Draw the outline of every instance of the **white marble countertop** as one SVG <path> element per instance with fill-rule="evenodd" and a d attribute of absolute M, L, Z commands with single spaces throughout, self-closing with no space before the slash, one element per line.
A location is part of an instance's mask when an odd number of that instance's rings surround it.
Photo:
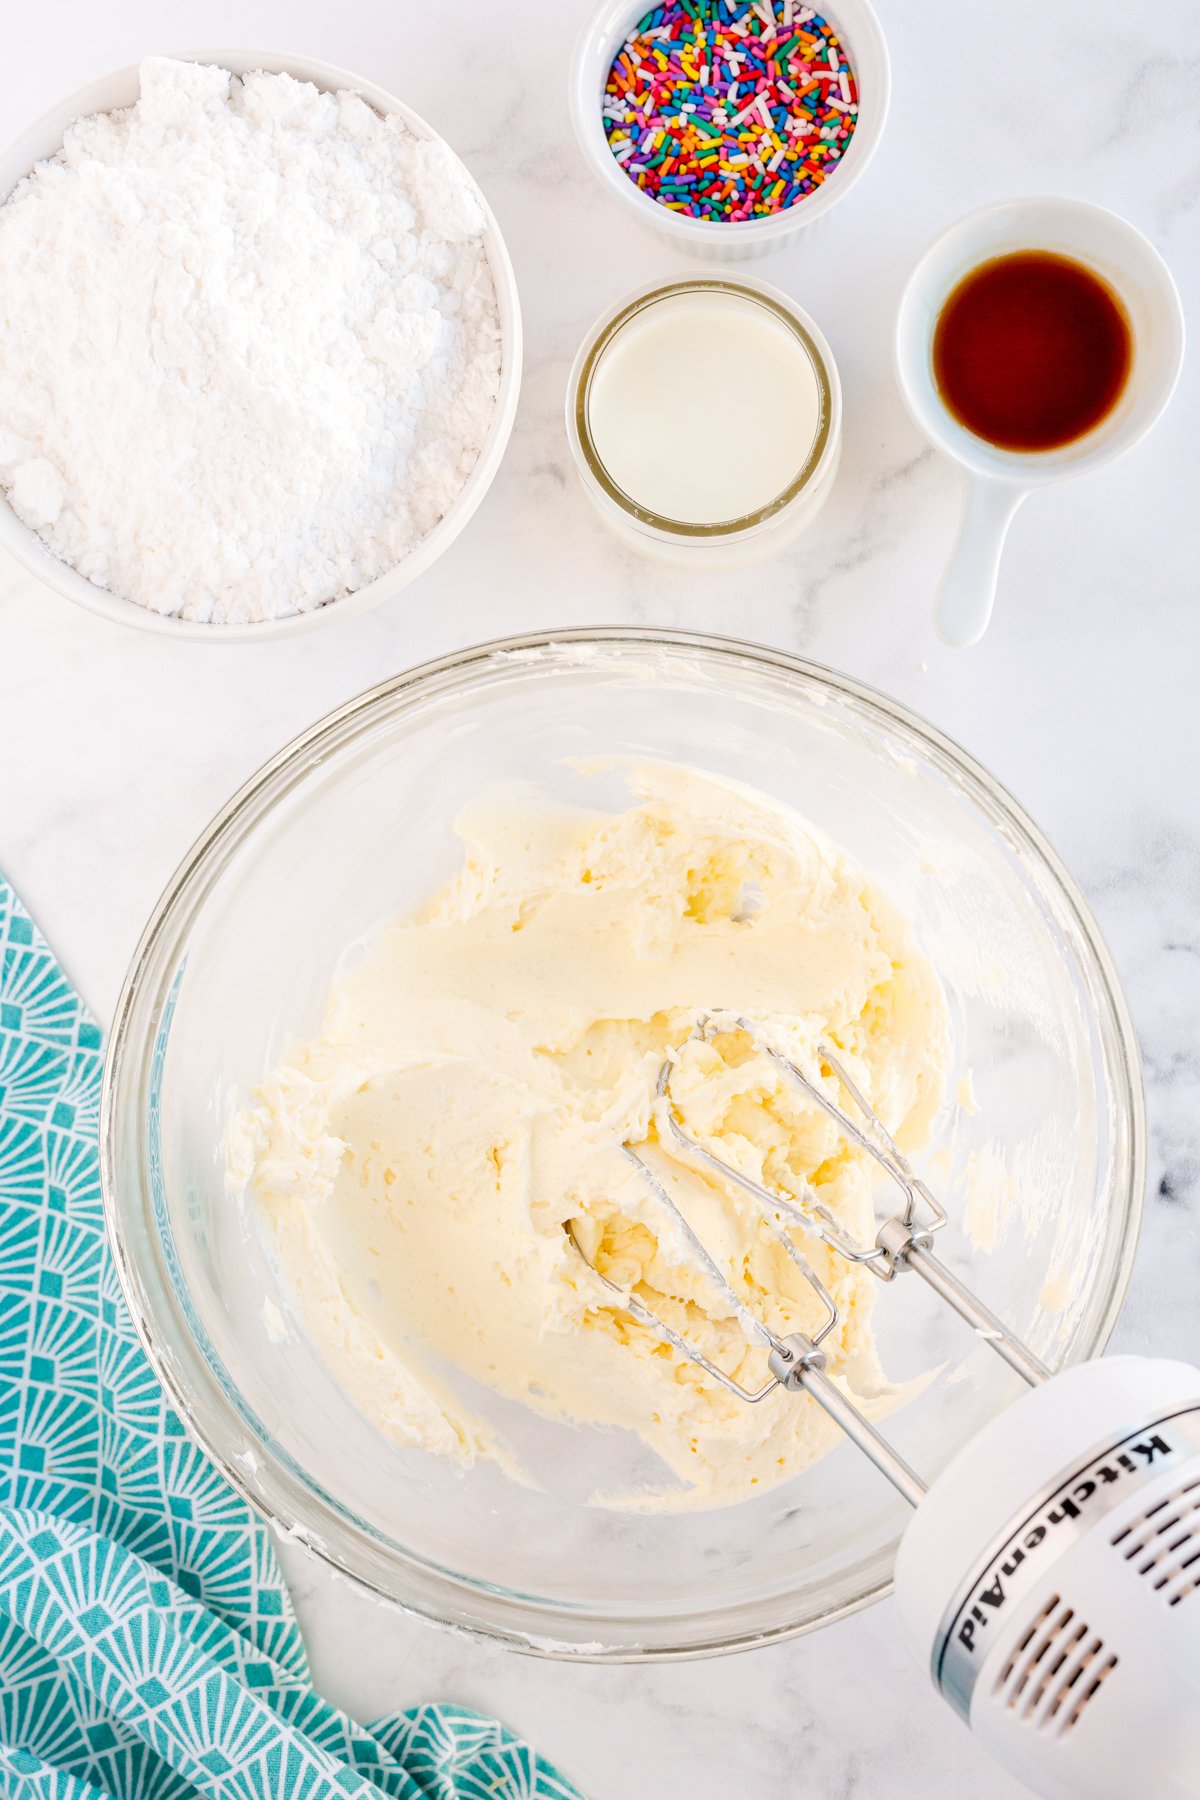
<path fill-rule="evenodd" d="M 812 239 L 754 266 L 809 308 L 831 339 L 846 389 L 846 446 L 836 492 L 814 529 L 777 562 L 728 578 L 696 578 L 638 560 L 605 534 L 573 480 L 560 417 L 567 366 L 591 318 L 627 288 L 684 266 L 590 183 L 570 136 L 563 77 L 584 0 L 462 0 L 457 9 L 405 0 L 171 0 L 43 0 L 6 39 L 5 137 L 88 79 L 151 51 L 230 44 L 293 48 L 361 72 L 407 99 L 449 137 L 484 183 L 512 249 L 526 316 L 527 374 L 511 451 L 480 513 L 436 568 L 389 606 L 284 646 L 206 649 L 117 628 L 74 609 L 6 559 L 0 566 L 0 860 L 99 1016 L 109 1018 L 125 962 L 164 880 L 208 817 L 269 753 L 328 709 L 394 671 L 478 639 L 534 628 L 625 620 L 715 630 L 782 645 L 860 676 L 925 713 L 996 772 L 1047 831 L 1092 898 L 1126 984 L 1144 1050 L 1153 1139 L 1147 1228 L 1120 1337 L 1126 1345 L 1196 1355 L 1200 1272 L 1200 785 L 1200 613 L 1195 448 L 1200 428 L 1200 357 L 1156 434 L 1115 468 L 1033 498 L 1014 524 L 994 627 L 978 650 L 952 654 L 931 638 L 929 598 L 953 531 L 956 479 L 916 435 L 890 373 L 890 326 L 903 277 L 923 245 L 952 218 L 990 199 L 1053 190 L 1107 202 L 1145 228 L 1172 264 L 1194 322 L 1200 267 L 1200 9 L 1184 0 L 1132 15 L 1118 0 L 1068 0 L 1020 16 L 960 0 L 878 1 L 894 56 L 895 100 L 884 144 L 863 183 Z M 843 1797 L 1001 1800 L 1019 1793 L 951 1719 L 903 1653 L 889 1605 L 793 1645 L 698 1665 L 591 1669 L 537 1663 L 453 1637 L 370 1605 L 311 1563 L 290 1566 L 320 1684 L 361 1718 L 426 1698 L 452 1698 L 500 1715 L 558 1760 L 593 1800 Z"/>

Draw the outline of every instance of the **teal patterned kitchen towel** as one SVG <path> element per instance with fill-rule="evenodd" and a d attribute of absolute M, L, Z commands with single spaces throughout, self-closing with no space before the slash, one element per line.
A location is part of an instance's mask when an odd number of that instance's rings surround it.
<path fill-rule="evenodd" d="M 0 879 L 0 1790 L 6 1800 L 379 1800 L 578 1800 L 576 1790 L 504 1727 L 459 1708 L 429 1705 L 362 1728 L 314 1694 L 298 1628 L 266 1528 L 212 1469 L 169 1408 L 134 1333 L 114 1275 L 102 1218 L 97 1137 L 102 1039 L 25 910 Z"/>

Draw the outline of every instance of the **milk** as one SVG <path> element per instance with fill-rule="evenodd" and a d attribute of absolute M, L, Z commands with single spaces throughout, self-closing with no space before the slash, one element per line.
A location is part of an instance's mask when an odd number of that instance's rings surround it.
<path fill-rule="evenodd" d="M 767 306 L 744 294 L 699 289 L 671 294 L 643 308 L 614 334 L 593 372 L 587 400 L 588 423 L 595 452 L 612 482 L 636 507 L 680 523 L 707 527 L 743 518 L 770 506 L 802 473 L 813 449 L 821 420 L 822 391 L 815 366 L 803 338 Z"/>

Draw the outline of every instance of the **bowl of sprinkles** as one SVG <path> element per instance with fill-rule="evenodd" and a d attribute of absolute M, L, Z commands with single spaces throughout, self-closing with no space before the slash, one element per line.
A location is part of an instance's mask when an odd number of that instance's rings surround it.
<path fill-rule="evenodd" d="M 868 0 L 838 0 L 834 10 L 789 0 L 669 0 L 651 8 L 607 1 L 582 34 L 575 57 L 570 95 L 576 131 L 588 161 L 607 188 L 663 234 L 711 254 L 748 255 L 824 216 L 862 174 L 883 131 L 891 84 L 883 32 Z"/>

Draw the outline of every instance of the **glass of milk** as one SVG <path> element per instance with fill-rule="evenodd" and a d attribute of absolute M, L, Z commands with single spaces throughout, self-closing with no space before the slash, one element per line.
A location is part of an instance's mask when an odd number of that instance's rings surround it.
<path fill-rule="evenodd" d="M 782 292 L 756 281 L 712 276 L 652 285 L 626 297 L 596 324 L 576 357 L 567 389 L 567 431 L 582 483 L 604 518 L 623 538 L 647 553 L 694 566 L 730 567 L 772 554 L 812 521 L 832 486 L 841 445 L 841 391 L 833 356 L 817 325 Z"/>

